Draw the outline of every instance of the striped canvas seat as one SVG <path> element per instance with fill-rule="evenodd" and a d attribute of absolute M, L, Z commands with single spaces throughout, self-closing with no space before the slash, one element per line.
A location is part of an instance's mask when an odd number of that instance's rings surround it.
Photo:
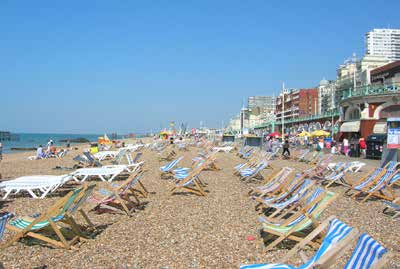
<path fill-rule="evenodd" d="M 76 199 L 83 189 L 82 188 L 78 188 L 73 191 L 73 193 L 66 202 L 59 212 L 55 215 L 51 217 L 52 222 L 57 222 L 61 220 L 65 217 L 65 214 L 70 208 L 72 206 Z M 10 226 L 11 225 L 22 230 L 29 226 L 33 221 L 31 218 L 24 217 L 20 217 L 10 222 Z M 44 220 L 36 223 L 31 227 L 31 230 L 39 230 L 51 224 L 48 220 Z"/>
<path fill-rule="evenodd" d="M 320 247 L 313 257 L 301 266 L 297 267 L 285 264 L 262 264 L 244 265 L 240 266 L 240 269 L 248 269 L 252 268 L 263 269 L 310 269 L 314 267 L 321 258 L 325 255 L 350 233 L 354 229 L 337 219 L 333 219 L 330 223 L 328 231 Z"/>
<path fill-rule="evenodd" d="M 164 166 L 160 167 L 160 170 L 163 172 L 167 172 L 169 171 L 179 163 L 183 158 L 184 157 L 180 157 L 172 161 Z"/>
<path fill-rule="evenodd" d="M 2 239 L 5 229 L 6 225 L 8 220 L 13 217 L 13 214 L 11 213 L 2 213 L 2 216 L 0 216 L 0 240 Z"/>
<path fill-rule="evenodd" d="M 343 269 L 365 269 L 374 268 L 374 264 L 377 263 L 384 253 L 385 254 L 387 252 L 385 248 L 376 241 L 373 238 L 366 234 L 362 234 L 359 239 L 357 245 L 352 254 L 349 260 Z"/>
<path fill-rule="evenodd" d="M 358 185 L 354 187 L 354 189 L 359 190 L 363 189 L 366 186 L 376 177 L 383 171 L 383 168 L 376 168 L 372 174 L 364 181 L 362 182 Z"/>

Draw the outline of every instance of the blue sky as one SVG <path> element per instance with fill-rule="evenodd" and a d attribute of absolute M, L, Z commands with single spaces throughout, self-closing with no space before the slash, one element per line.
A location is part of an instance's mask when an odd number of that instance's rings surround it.
<path fill-rule="evenodd" d="M 149 131 L 168 125 L 169 121 L 188 122 L 190 126 L 198 126 L 201 120 L 207 126 L 219 126 L 237 112 L 244 98 L 250 95 L 269 95 L 278 92 L 284 80 L 288 87 L 314 87 L 322 78 L 335 79 L 336 67 L 355 52 L 360 56 L 364 50 L 364 34 L 373 28 L 391 27 L 400 28 L 400 22 L 395 12 L 400 9 L 400 1 L 256 1 L 199 1 L 99 1 L 20 1 L 2 0 L 0 4 L 0 96 L 1 104 L 0 129 L 29 132 L 101 133 L 105 131 L 115 131 L 120 133 Z"/>

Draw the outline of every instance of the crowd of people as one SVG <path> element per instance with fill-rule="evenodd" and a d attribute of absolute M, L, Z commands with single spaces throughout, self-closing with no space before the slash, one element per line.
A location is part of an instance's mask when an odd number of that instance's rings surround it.
<path fill-rule="evenodd" d="M 305 136 L 301 137 L 297 136 L 285 136 L 285 140 L 274 136 L 266 136 L 264 140 L 265 144 L 265 148 L 267 152 L 275 152 L 279 148 L 283 148 L 282 155 L 290 156 L 290 146 L 299 147 L 311 147 L 317 151 L 330 151 L 331 154 L 342 154 L 347 156 L 351 156 L 351 150 L 349 139 L 345 138 L 343 140 L 341 143 L 336 142 L 333 138 L 319 137 L 311 137 Z M 358 141 L 360 152 L 362 157 L 366 157 L 366 147 L 367 147 L 365 139 L 362 136 Z"/>

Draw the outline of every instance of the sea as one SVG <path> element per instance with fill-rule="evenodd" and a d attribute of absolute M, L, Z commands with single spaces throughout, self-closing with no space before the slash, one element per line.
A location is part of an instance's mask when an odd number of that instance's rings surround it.
<path fill-rule="evenodd" d="M 105 134 L 66 134 L 44 133 L 12 133 L 17 135 L 20 138 L 16 141 L 0 141 L 3 145 L 3 153 L 21 152 L 19 151 L 11 150 L 11 148 L 36 148 L 40 145 L 45 146 L 50 139 L 54 141 L 56 147 L 64 146 L 67 142 L 62 142 L 59 140 L 71 139 L 84 138 L 92 142 L 97 141 L 99 137 Z M 118 136 L 117 139 L 121 139 L 121 136 Z"/>

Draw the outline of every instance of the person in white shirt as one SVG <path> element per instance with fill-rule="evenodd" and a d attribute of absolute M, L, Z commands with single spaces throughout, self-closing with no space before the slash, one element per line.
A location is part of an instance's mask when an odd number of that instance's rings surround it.
<path fill-rule="evenodd" d="M 349 148 L 349 142 L 347 138 L 344 138 L 343 141 L 344 152 L 346 156 L 348 156 Z"/>

